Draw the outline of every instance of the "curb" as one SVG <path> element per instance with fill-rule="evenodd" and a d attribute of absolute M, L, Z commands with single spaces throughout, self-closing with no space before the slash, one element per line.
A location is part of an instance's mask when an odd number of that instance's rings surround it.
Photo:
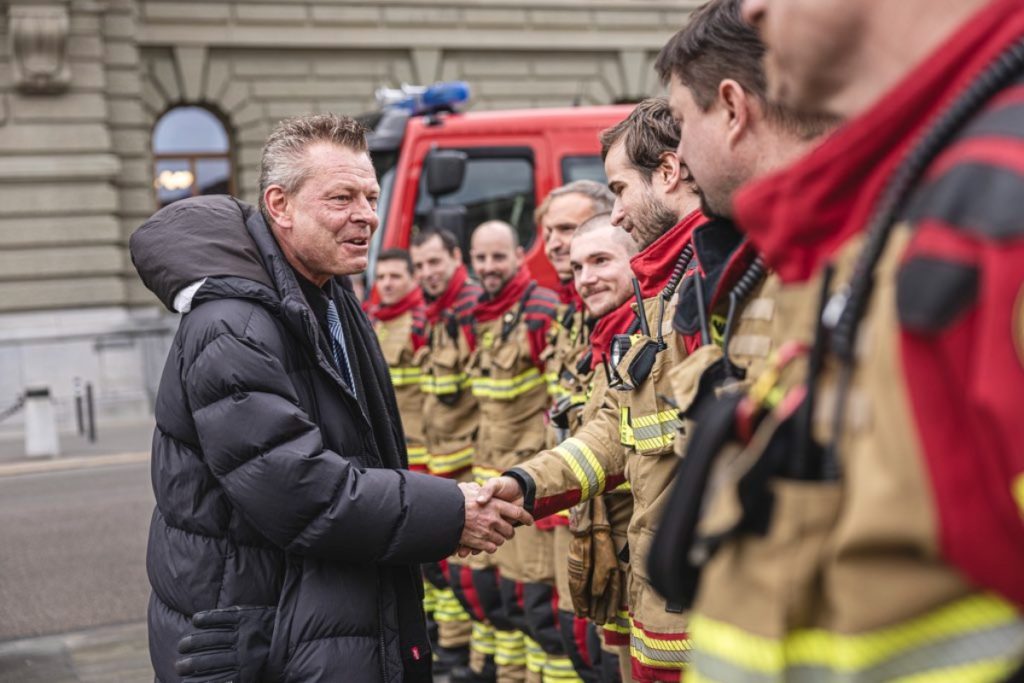
<path fill-rule="evenodd" d="M 91 456 L 78 456 L 0 464 L 0 478 L 54 472 L 68 470 L 90 469 L 100 467 L 134 464 L 146 462 L 150 459 L 150 451 Z"/>

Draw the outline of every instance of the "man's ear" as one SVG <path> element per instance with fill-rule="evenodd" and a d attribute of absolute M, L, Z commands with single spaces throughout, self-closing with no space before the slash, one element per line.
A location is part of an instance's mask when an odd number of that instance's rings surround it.
<path fill-rule="evenodd" d="M 285 229 L 291 229 L 292 225 L 291 204 L 288 196 L 280 185 L 271 185 L 265 191 L 263 196 L 264 206 L 272 221 L 279 227 Z"/>
<path fill-rule="evenodd" d="M 673 192 L 684 179 L 684 171 L 676 151 L 666 151 L 661 153 L 658 167 L 652 172 L 652 184 L 659 185 L 663 192 L 667 194 Z"/>
<path fill-rule="evenodd" d="M 741 139 L 749 130 L 751 124 L 750 111 L 753 102 L 741 85 L 736 80 L 726 79 L 720 83 L 718 94 L 719 103 L 726 118 L 725 124 L 727 128 L 727 142 L 730 147 L 735 147 Z"/>

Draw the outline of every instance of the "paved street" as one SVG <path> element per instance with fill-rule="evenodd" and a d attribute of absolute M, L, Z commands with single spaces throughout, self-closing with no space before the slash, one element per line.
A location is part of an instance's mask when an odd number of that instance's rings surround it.
<path fill-rule="evenodd" d="M 66 458 L 29 460 L 19 454 L 19 442 L 0 442 L 0 586 L 0 683 L 133 683 L 153 680 L 148 660 L 144 619 L 149 590 L 145 574 L 146 535 L 153 504 L 147 454 L 152 425 L 142 424 L 107 430 L 95 445 L 76 437 L 61 437 Z"/>
<path fill-rule="evenodd" d="M 0 601 L 5 616 L 0 621 L 0 640 L 70 631 L 97 625 L 143 620 L 148 593 L 144 561 L 148 526 L 153 504 L 149 481 L 148 462 L 125 465 L 0 478 L 0 570 Z"/>

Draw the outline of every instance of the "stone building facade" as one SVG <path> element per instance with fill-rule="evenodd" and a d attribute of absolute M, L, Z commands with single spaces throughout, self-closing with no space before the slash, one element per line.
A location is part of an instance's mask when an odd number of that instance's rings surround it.
<path fill-rule="evenodd" d="M 598 104 L 645 96 L 661 90 L 651 66 L 657 52 L 695 3 L 685 0 L 300 0 L 11 0 L 0 3 L 0 411 L 28 386 L 49 386 L 66 429 L 75 379 L 94 384 L 103 419 L 140 417 L 148 413 L 175 319 L 162 310 L 134 275 L 126 247 L 128 235 L 156 209 L 152 139 L 154 125 L 165 112 L 181 105 L 199 105 L 213 111 L 228 131 L 234 187 L 244 199 L 255 201 L 260 146 L 276 121 L 285 116 L 321 111 L 355 114 L 373 109 L 375 88 L 450 79 L 467 79 L 473 88 L 472 109 Z M 20 428 L 18 416 L 0 423 L 0 433 Z"/>

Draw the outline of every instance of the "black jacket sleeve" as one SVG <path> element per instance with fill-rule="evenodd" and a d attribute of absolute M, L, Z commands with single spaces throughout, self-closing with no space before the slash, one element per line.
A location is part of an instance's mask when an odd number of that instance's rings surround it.
<path fill-rule="evenodd" d="M 464 522 L 464 496 L 454 482 L 400 470 L 355 467 L 344 455 L 324 449 L 319 428 L 301 408 L 292 381 L 279 359 L 263 344 L 245 336 L 226 332 L 207 337 L 208 330 L 196 333 L 209 340 L 199 344 L 193 361 L 182 364 L 182 379 L 205 461 L 235 507 L 273 543 L 294 554 L 315 556 L 338 562 L 408 563 L 440 560 L 455 551 Z"/>

